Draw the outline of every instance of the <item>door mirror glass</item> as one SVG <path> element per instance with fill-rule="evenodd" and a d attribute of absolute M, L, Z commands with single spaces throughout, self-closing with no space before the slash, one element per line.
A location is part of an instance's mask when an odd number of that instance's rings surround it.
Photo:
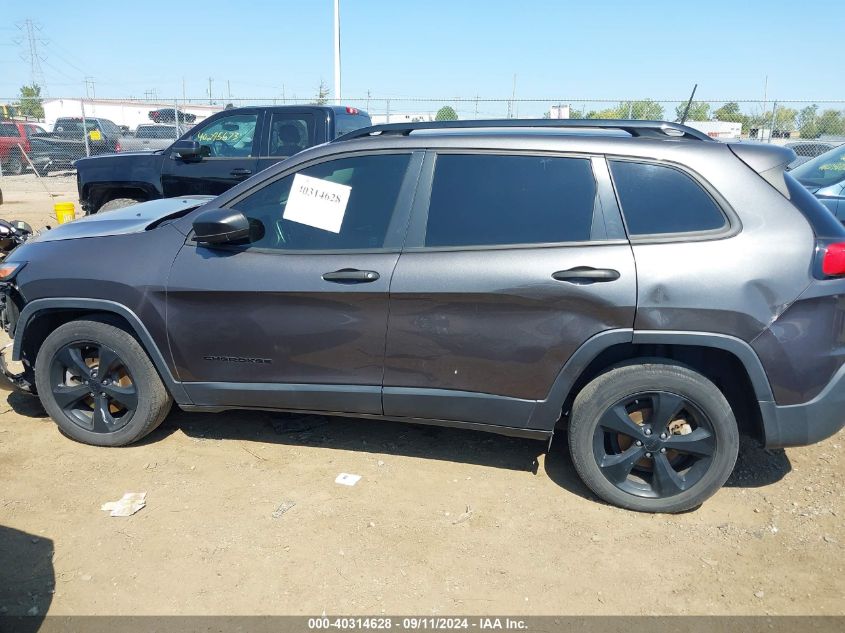
<path fill-rule="evenodd" d="M 201 144 L 194 140 L 179 140 L 174 143 L 172 147 L 174 153 L 178 154 L 181 158 L 195 158 L 200 156 Z"/>
<path fill-rule="evenodd" d="M 196 242 L 207 244 L 216 244 L 236 242 L 246 239 L 249 235 L 249 223 L 247 219 L 241 212 L 231 209 L 218 209 L 205 210 L 199 213 L 193 221 L 193 228 Z"/>

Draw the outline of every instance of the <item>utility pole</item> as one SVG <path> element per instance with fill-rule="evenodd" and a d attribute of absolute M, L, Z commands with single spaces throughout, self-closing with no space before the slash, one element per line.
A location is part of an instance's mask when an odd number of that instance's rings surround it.
<path fill-rule="evenodd" d="M 341 64 L 340 41 L 340 23 L 339 0 L 334 0 L 334 85 L 335 101 L 336 105 L 341 105 Z"/>
<path fill-rule="evenodd" d="M 26 19 L 23 23 L 17 25 L 19 29 L 25 31 L 26 43 L 24 51 L 20 57 L 30 64 L 30 76 L 31 84 L 42 87 L 42 96 L 47 94 L 46 84 L 40 61 L 46 61 L 40 55 L 38 51 L 38 43 L 44 44 L 46 41 L 38 37 L 36 31 L 40 31 L 41 27 L 30 19 Z M 23 40 L 16 40 L 17 43 L 21 44 Z"/>
<path fill-rule="evenodd" d="M 508 104 L 508 111 L 507 118 L 509 119 L 513 118 L 513 112 L 515 96 L 516 84 L 516 80 L 517 76 L 514 72 L 513 78 L 512 91 L 512 95 L 511 99 Z"/>
<path fill-rule="evenodd" d="M 186 84 L 184 76 L 183 76 L 182 80 L 182 84 L 183 102 L 184 103 L 187 101 L 186 96 Z"/>
<path fill-rule="evenodd" d="M 208 87 L 209 105 L 213 104 L 212 86 L 213 78 L 209 76 L 208 81 Z"/>
<path fill-rule="evenodd" d="M 227 93 L 228 97 L 227 102 L 231 103 L 231 97 L 230 80 L 227 79 Z"/>
<path fill-rule="evenodd" d="M 87 76 L 84 78 L 85 86 L 86 98 L 92 99 L 96 99 L 94 81 L 94 77 Z M 90 85 L 90 91 L 88 90 Z"/>
<path fill-rule="evenodd" d="M 475 101 L 475 119 L 478 119 L 478 114 L 479 110 L 478 109 L 479 97 L 477 94 Z"/>

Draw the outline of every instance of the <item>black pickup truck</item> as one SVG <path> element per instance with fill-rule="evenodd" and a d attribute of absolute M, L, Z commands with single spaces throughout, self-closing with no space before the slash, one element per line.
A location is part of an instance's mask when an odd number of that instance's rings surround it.
<path fill-rule="evenodd" d="M 76 160 L 78 190 L 81 207 L 89 214 L 127 206 L 141 201 L 185 195 L 219 195 L 246 178 L 306 148 L 332 140 L 338 136 L 371 124 L 370 116 L 366 112 L 347 106 L 259 106 L 224 110 L 199 123 L 166 149 L 86 158 Z"/>
<path fill-rule="evenodd" d="M 63 117 L 56 120 L 52 132 L 33 135 L 30 139 L 30 159 L 39 173 L 45 174 L 52 170 L 69 169 L 75 161 L 88 155 L 93 156 L 115 152 L 124 132 L 113 122 L 107 119 L 92 117 L 84 120 L 80 117 Z"/>

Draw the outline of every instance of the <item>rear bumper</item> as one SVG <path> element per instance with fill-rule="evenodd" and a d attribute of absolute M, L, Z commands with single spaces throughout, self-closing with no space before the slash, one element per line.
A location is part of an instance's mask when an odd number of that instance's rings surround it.
<path fill-rule="evenodd" d="M 805 403 L 783 406 L 779 406 L 772 402 L 760 402 L 764 425 L 766 446 L 771 448 L 809 445 L 831 437 L 845 427 L 845 366 L 842 366 L 836 373 L 823 390 L 813 399 Z"/>

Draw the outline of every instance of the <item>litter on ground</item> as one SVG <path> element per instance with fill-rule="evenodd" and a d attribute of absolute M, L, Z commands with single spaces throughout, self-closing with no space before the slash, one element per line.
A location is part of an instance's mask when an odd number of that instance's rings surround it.
<path fill-rule="evenodd" d="M 110 516 L 115 517 L 123 517 L 133 515 L 145 506 L 145 502 L 146 492 L 135 493 L 127 492 L 122 498 L 116 501 L 107 502 L 101 506 L 101 510 L 106 511 L 110 511 Z"/>

